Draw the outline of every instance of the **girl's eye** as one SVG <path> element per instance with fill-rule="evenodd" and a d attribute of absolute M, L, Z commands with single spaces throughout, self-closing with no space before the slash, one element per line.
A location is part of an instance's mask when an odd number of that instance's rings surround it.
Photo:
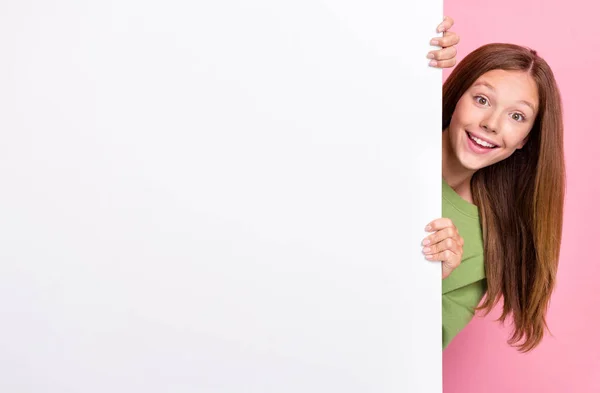
<path fill-rule="evenodd" d="M 521 122 L 525 120 L 525 118 L 522 114 L 516 113 L 514 113 L 510 116 L 515 120 Z"/>
<path fill-rule="evenodd" d="M 486 98 L 481 96 L 476 96 L 475 99 L 478 104 L 483 105 L 487 105 L 488 102 Z"/>

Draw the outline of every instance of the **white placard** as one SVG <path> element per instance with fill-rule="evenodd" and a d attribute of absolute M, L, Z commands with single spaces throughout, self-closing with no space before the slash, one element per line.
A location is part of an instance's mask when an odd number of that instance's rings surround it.
<path fill-rule="evenodd" d="M 36 0 L 10 3 L 0 14 L 2 60 L 0 76 L 0 181 L 0 391 L 10 393 L 200 392 L 204 393 L 441 392 L 441 297 L 439 264 L 427 262 L 420 251 L 426 222 L 441 216 L 441 71 L 427 66 L 426 54 L 442 15 L 442 1 L 248 1 Z"/>

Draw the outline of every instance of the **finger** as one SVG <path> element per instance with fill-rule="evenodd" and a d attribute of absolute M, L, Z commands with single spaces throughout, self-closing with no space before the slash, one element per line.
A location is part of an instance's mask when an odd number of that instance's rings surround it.
<path fill-rule="evenodd" d="M 440 242 L 431 246 L 427 246 L 423 248 L 423 253 L 426 255 L 434 254 L 438 254 L 444 251 L 449 250 L 458 255 L 462 255 L 462 247 L 459 243 L 457 239 L 453 238 L 447 238 Z"/>
<path fill-rule="evenodd" d="M 450 29 L 454 24 L 454 19 L 448 16 L 444 16 L 444 18 L 441 24 L 437 27 L 437 31 L 440 32 L 446 31 Z"/>
<path fill-rule="evenodd" d="M 461 263 L 460 256 L 453 254 L 450 252 L 446 252 L 443 256 L 447 258 L 447 259 L 442 260 L 442 264 L 444 268 L 449 270 L 451 271 L 457 268 Z"/>
<path fill-rule="evenodd" d="M 457 54 L 457 50 L 455 46 L 450 46 L 452 47 L 445 48 L 438 50 L 432 51 L 428 53 L 427 58 L 431 59 L 440 60 L 449 60 L 455 58 Z"/>
<path fill-rule="evenodd" d="M 444 251 L 439 253 L 426 255 L 426 259 L 432 261 L 437 261 L 445 263 L 449 266 L 453 267 L 457 266 L 457 260 L 458 258 L 458 263 L 460 263 L 460 258 L 450 250 L 446 250 Z"/>
<path fill-rule="evenodd" d="M 447 32 L 441 37 L 435 37 L 430 40 L 430 45 L 434 46 L 447 47 L 453 46 L 457 45 L 460 41 L 460 36 L 454 32 Z"/>
<path fill-rule="evenodd" d="M 446 251 L 443 253 L 432 256 L 428 256 L 427 259 L 434 261 L 442 261 L 442 279 L 447 278 L 452 272 L 454 270 L 461 264 L 460 257 L 453 255 L 450 251 Z"/>
<path fill-rule="evenodd" d="M 438 60 L 432 60 L 429 62 L 429 66 L 437 68 L 450 68 L 456 65 L 456 58 L 449 60 L 436 61 Z"/>
<path fill-rule="evenodd" d="M 428 224 L 427 225 L 425 229 L 427 232 L 431 232 L 436 231 L 452 226 L 454 226 L 452 222 L 449 218 L 439 218 L 432 221 Z"/>
<path fill-rule="evenodd" d="M 459 234 L 458 230 L 455 226 L 451 226 L 440 230 L 424 238 L 422 245 L 426 246 L 429 245 L 429 246 L 434 245 L 442 241 L 447 238 L 458 238 Z"/>
<path fill-rule="evenodd" d="M 457 264 L 456 264 L 452 262 L 449 263 L 443 262 L 441 266 L 442 266 L 442 279 L 446 279 L 460 264 L 459 260 Z"/>
<path fill-rule="evenodd" d="M 458 236 L 450 236 L 442 235 L 438 239 L 434 239 L 431 243 L 425 244 L 422 246 L 432 248 L 435 250 L 445 250 L 445 249 L 453 246 L 452 242 L 458 246 L 460 245 L 459 238 Z M 451 233 L 450 230 L 446 233 Z"/>

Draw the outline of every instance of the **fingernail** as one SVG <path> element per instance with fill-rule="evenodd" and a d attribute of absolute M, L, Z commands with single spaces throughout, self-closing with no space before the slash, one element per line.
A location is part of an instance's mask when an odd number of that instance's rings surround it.
<path fill-rule="evenodd" d="M 439 45 L 439 41 L 434 39 L 433 38 L 430 42 L 431 45 L 435 46 Z"/>
<path fill-rule="evenodd" d="M 433 255 L 426 255 L 426 259 L 430 260 L 433 259 Z"/>
<path fill-rule="evenodd" d="M 445 31 L 445 26 L 440 25 L 437 30 L 439 32 L 441 32 Z"/>
<path fill-rule="evenodd" d="M 429 247 L 424 247 L 423 250 L 424 253 L 427 253 L 431 251 L 431 248 Z"/>
<path fill-rule="evenodd" d="M 430 240 L 429 239 L 425 239 L 422 243 L 424 246 L 425 244 L 425 246 L 430 244 Z"/>
<path fill-rule="evenodd" d="M 431 225 L 427 225 L 425 229 L 425 231 L 431 231 L 432 227 L 431 229 Z"/>
<path fill-rule="evenodd" d="M 433 60 L 431 60 L 429 64 L 429 65 L 434 67 L 437 66 L 437 61 Z"/>
<path fill-rule="evenodd" d="M 434 57 L 435 56 L 431 53 L 430 52 L 427 56 L 428 59 L 433 59 Z"/>

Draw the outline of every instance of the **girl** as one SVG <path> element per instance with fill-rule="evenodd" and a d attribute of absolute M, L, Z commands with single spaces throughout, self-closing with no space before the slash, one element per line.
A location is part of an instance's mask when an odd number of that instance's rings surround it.
<path fill-rule="evenodd" d="M 425 231 L 434 232 L 425 238 L 422 245 L 427 259 L 442 262 L 443 348 L 468 324 L 476 310 L 485 310 L 486 316 L 499 301 L 503 299 L 502 323 L 509 316 L 513 322 L 513 332 L 508 342 L 523 352 L 530 351 L 539 344 L 547 328 L 545 317 L 557 270 L 562 227 L 565 174 L 561 99 L 553 73 L 547 63 L 533 50 L 512 44 L 490 44 L 477 49 L 462 60 L 444 84 L 443 91 L 442 137 L 443 217 L 428 224 Z"/>

